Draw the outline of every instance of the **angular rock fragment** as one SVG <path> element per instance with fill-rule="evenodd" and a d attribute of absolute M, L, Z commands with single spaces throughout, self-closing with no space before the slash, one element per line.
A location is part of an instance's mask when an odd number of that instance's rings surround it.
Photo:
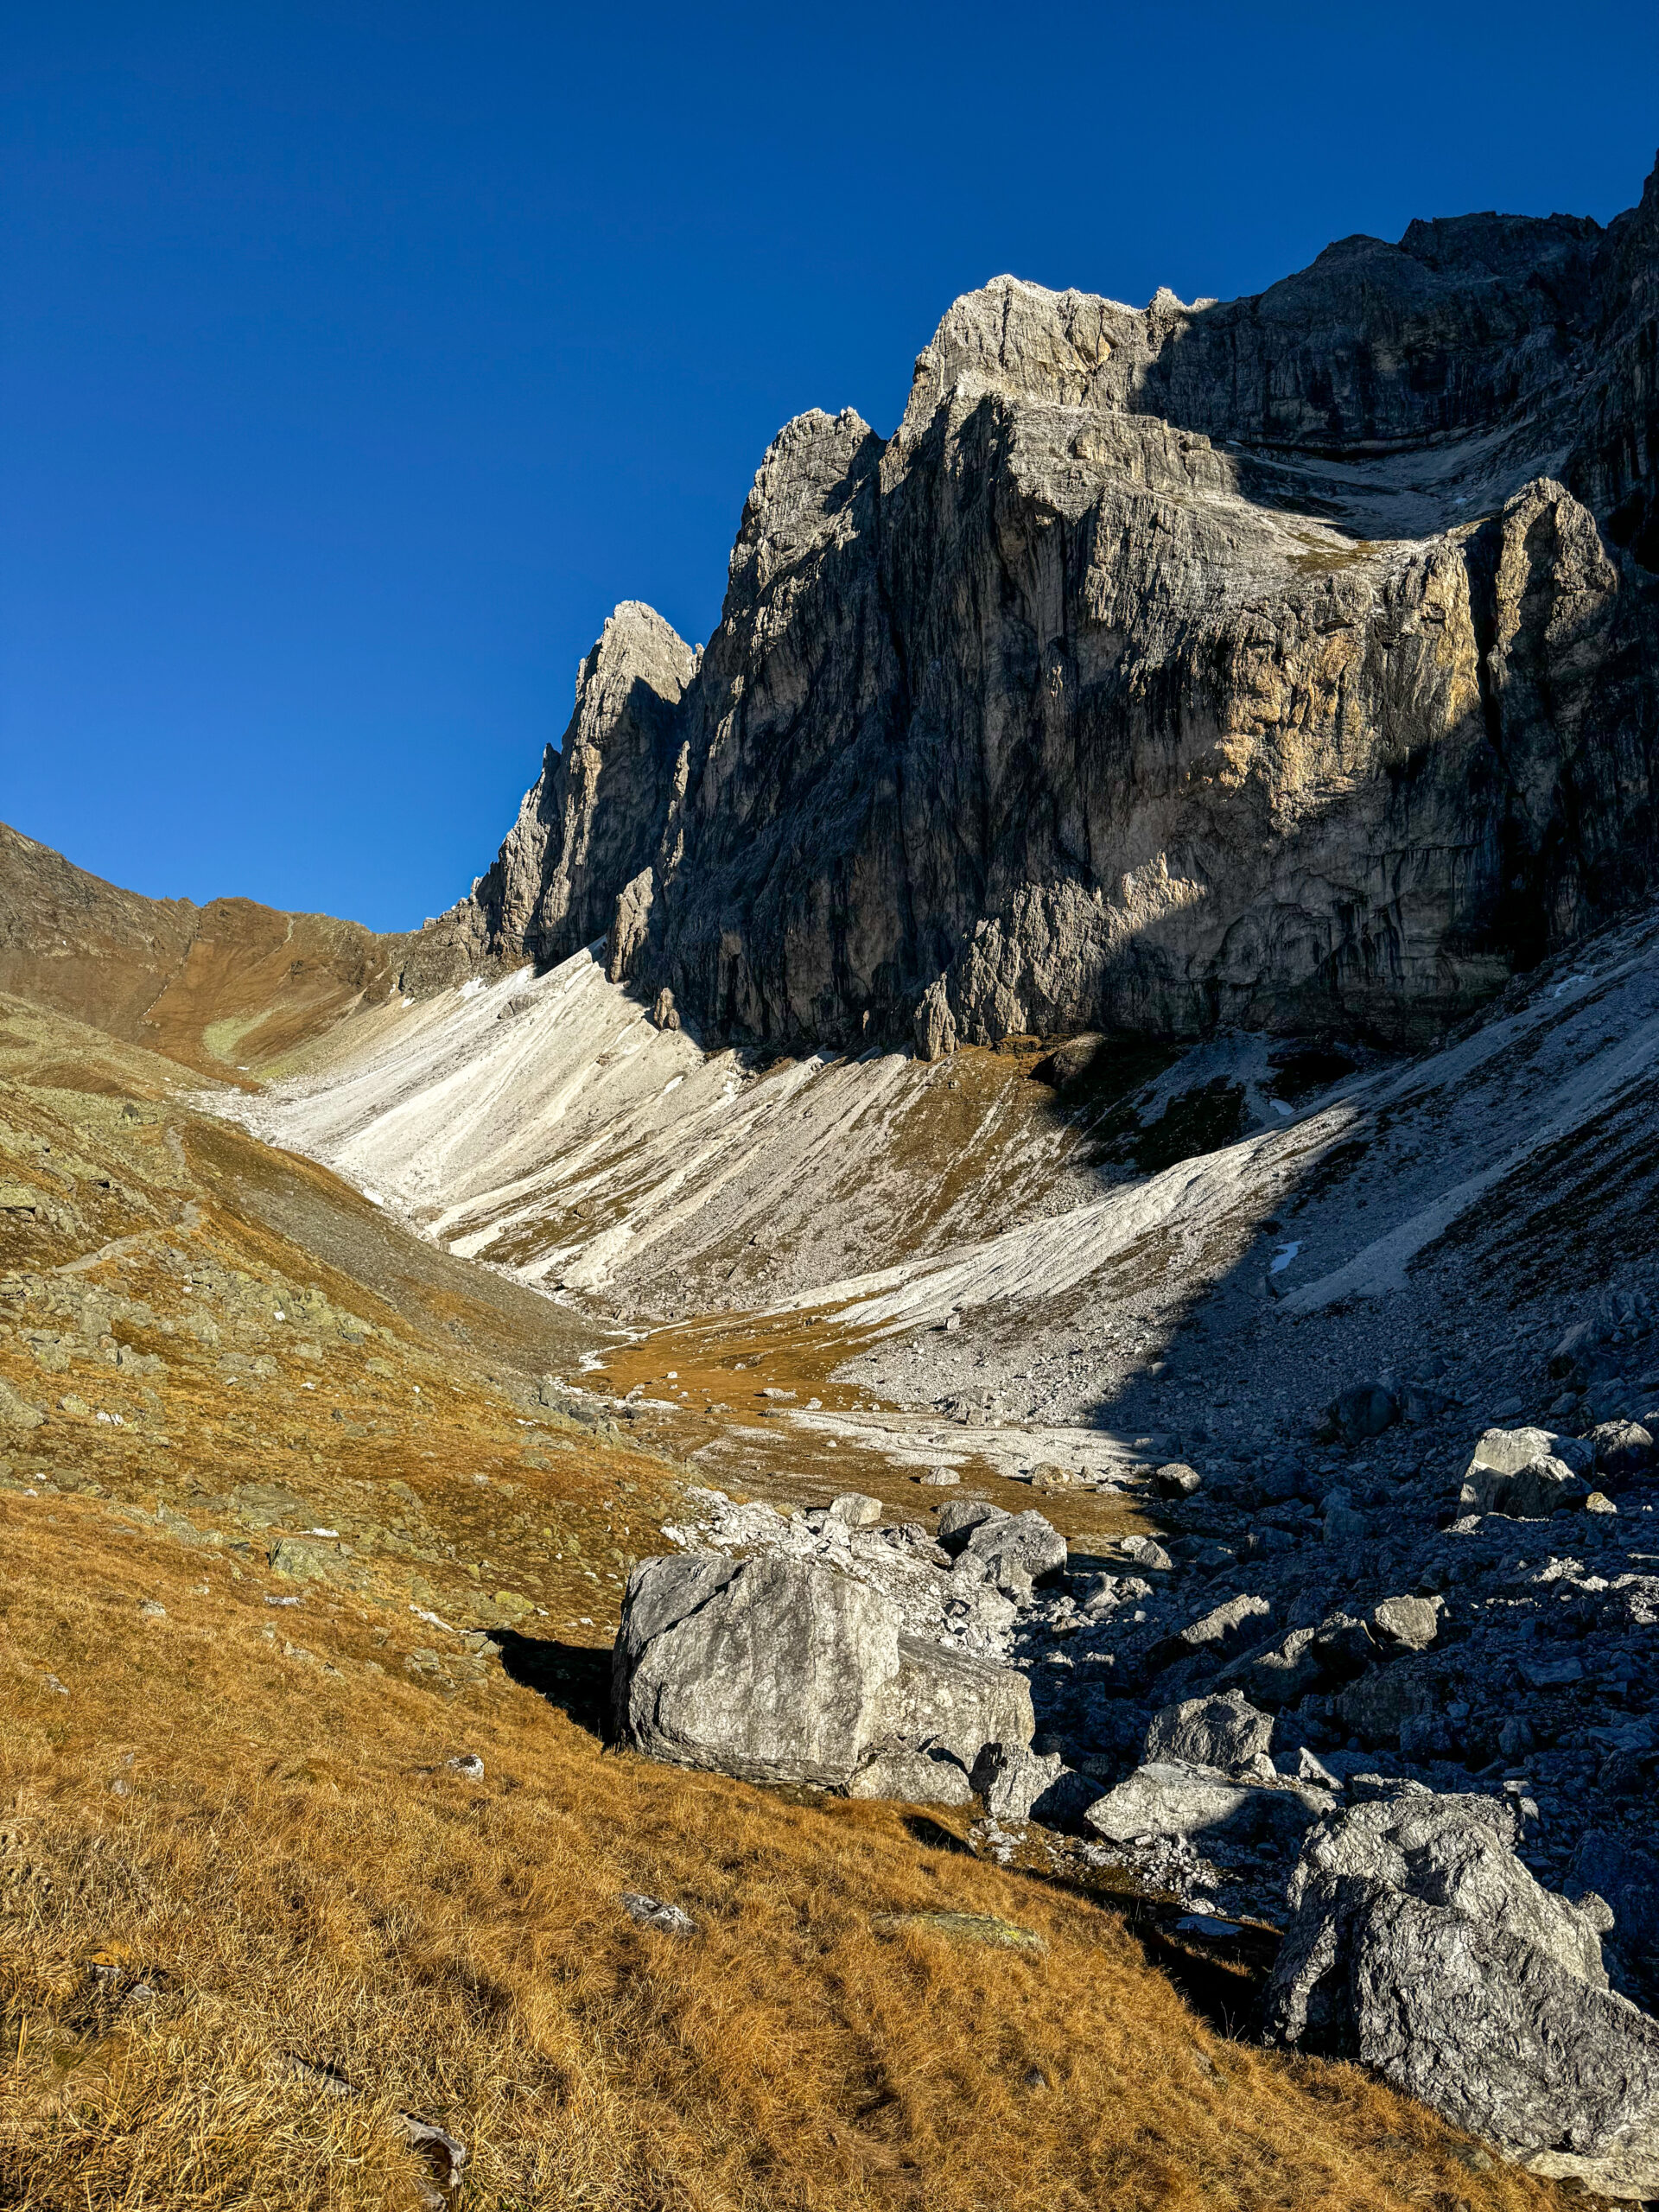
<path fill-rule="evenodd" d="M 844 1493 L 833 1499 L 828 1510 L 830 1516 L 853 1529 L 867 1529 L 879 1525 L 884 1508 L 879 1499 L 863 1493 Z"/>
<path fill-rule="evenodd" d="M 1290 1887 L 1293 1917 L 1266 1993 L 1267 2031 L 1273 2041 L 1373 2066 L 1395 2085 L 1544 2176 L 1574 2178 L 1610 2196 L 1644 2197 L 1659 2192 L 1659 2024 L 1608 1988 L 1599 1942 L 1604 1912 L 1544 1891 L 1515 1855 L 1516 1815 L 1503 1800 L 1433 1794 L 1408 1783 L 1324 1820 L 1309 1834 Z"/>
<path fill-rule="evenodd" d="M 1402 1596 L 1382 1600 L 1371 1610 L 1370 1624 L 1380 1642 L 1386 1647 L 1408 1650 L 1424 1650 L 1434 1642 L 1438 1633 L 1444 1601 L 1436 1598 Z"/>
<path fill-rule="evenodd" d="M 1218 1659 L 1233 1656 L 1251 1633 L 1259 1636 L 1273 1611 L 1268 1600 L 1257 1593 L 1243 1592 L 1226 1600 L 1201 1615 L 1159 1646 L 1154 1658 L 1164 1666 L 1203 1651 Z"/>
<path fill-rule="evenodd" d="M 1393 1393 L 1381 1383 L 1363 1383 L 1342 1392 L 1326 1408 L 1321 1433 L 1332 1440 L 1353 1445 L 1381 1434 L 1400 1418 L 1400 1405 Z"/>
<path fill-rule="evenodd" d="M 1148 1763 L 1174 1762 L 1210 1768 L 1231 1775 L 1247 1774 L 1268 1751 L 1274 1724 L 1271 1714 L 1254 1708 L 1236 1689 L 1166 1707 L 1154 1714 L 1147 1732 L 1145 1754 Z"/>
<path fill-rule="evenodd" d="M 696 1933 L 696 1922 L 682 1907 L 643 1893 L 623 1891 L 620 1899 L 626 1912 L 635 1923 L 670 1935 L 688 1936 Z"/>
<path fill-rule="evenodd" d="M 1042 1796 L 1058 1783 L 1065 1769 L 1061 1753 L 1038 1754 L 1027 1745 L 992 1743 L 982 1748 L 972 1772 L 973 1789 L 982 1796 L 988 1816 L 1000 1822 L 1020 1823 L 1029 1819 Z"/>
<path fill-rule="evenodd" d="M 1088 1808 L 1083 1816 L 1086 1824 L 1106 1840 L 1131 1844 L 1141 1836 L 1225 1838 L 1235 1843 L 1262 1837 L 1296 1836 L 1326 1809 L 1328 1796 L 1303 1783 L 1249 1779 L 1166 1758 L 1144 1764 Z"/>
<path fill-rule="evenodd" d="M 1152 1478 L 1154 1489 L 1161 1496 L 1174 1498 L 1189 1497 L 1197 1493 L 1202 1485 L 1202 1478 L 1195 1469 L 1182 1462 L 1169 1462 L 1155 1470 Z"/>
<path fill-rule="evenodd" d="M 1598 1474 L 1616 1481 L 1645 1472 L 1653 1463 L 1653 1437 L 1647 1428 L 1636 1421 L 1617 1421 L 1602 1424 L 1592 1430 L 1587 1440 L 1595 1449 L 1595 1467 Z"/>
<path fill-rule="evenodd" d="M 936 1531 L 938 1541 L 947 1551 L 955 1554 L 964 1548 L 971 1534 L 983 1524 L 1011 1518 L 1001 1509 L 977 1497 L 949 1500 L 939 1510 Z"/>
<path fill-rule="evenodd" d="M 1516 1519 L 1546 1519 L 1557 1511 L 1582 1505 L 1589 1493 L 1589 1484 L 1560 1459 L 1546 1453 L 1510 1471 L 1473 1460 L 1465 1474 L 1459 1500 L 1460 1513 L 1497 1513 Z"/>
<path fill-rule="evenodd" d="M 1173 1569 L 1173 1563 L 1169 1553 L 1153 1538 L 1139 1534 L 1133 1534 L 1120 1540 L 1117 1548 L 1123 1556 L 1148 1572 L 1168 1573 Z"/>
<path fill-rule="evenodd" d="M 1042 1515 L 1031 1510 L 1019 1515 L 982 1522 L 968 1536 L 965 1551 L 969 1557 L 982 1560 L 1000 1584 L 1009 1573 L 1025 1576 L 1033 1584 L 1051 1580 L 1064 1571 L 1068 1555 L 1065 1541 Z"/>

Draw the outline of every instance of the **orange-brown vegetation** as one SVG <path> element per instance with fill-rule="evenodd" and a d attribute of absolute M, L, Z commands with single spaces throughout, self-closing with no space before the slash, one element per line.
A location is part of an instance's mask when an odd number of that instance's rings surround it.
<path fill-rule="evenodd" d="M 1182 2207 L 1510 2212 L 1559 2201 L 1356 2070 L 1283 2060 L 1218 2032 L 1148 1955 L 1125 1903 L 983 1860 L 938 1821 L 895 1807 L 783 1796 L 606 1751 L 597 1732 L 623 1573 L 650 1550 L 685 1478 L 674 1415 L 614 1421 L 535 1381 L 599 1339 L 561 1308 L 424 1246 L 334 1178 L 194 1112 L 163 1062 L 10 1001 L 0 1011 L 0 2202 L 28 2212 L 353 2212 L 416 2204 L 424 2170 L 392 2122 L 409 2113 L 447 2126 L 472 2152 L 463 2202 L 483 2212 L 1136 2212 Z M 966 1942 L 901 1917 L 938 1911 L 1000 1916 L 1041 1939 L 1035 1951 Z M 686 1937 L 635 1925 L 624 1891 L 671 1901 L 697 1923 Z M 445 1763 L 479 1755 L 481 1782 Z"/>
<path fill-rule="evenodd" d="M 283 913 L 245 899 L 218 899 L 199 907 L 188 899 L 150 899 L 118 889 L 0 823 L 0 988 L 163 1054 L 197 1072 L 233 1081 L 317 1038 L 359 1007 L 384 1002 L 393 990 L 406 939 L 326 916 Z"/>
<path fill-rule="evenodd" d="M 467 2203 L 492 2208 L 926 2208 L 1081 2212 L 1084 2208 L 1545 2206 L 1553 2192 L 1510 2171 L 1472 2170 L 1471 2145 L 1354 2070 L 1288 2063 L 1212 2032 L 1146 1960 L 1116 1911 L 916 1838 L 899 1807 L 798 1802 L 604 1751 L 583 1721 L 499 1672 L 448 1700 L 401 1664 L 411 1624 L 353 1601 L 268 1608 L 263 1588 L 149 1530 L 124 1532 L 93 1503 L 11 1495 L 0 1500 L 5 1578 L 0 1949 L 6 2069 L 0 2093 L 0 2199 L 33 2212 L 95 2206 L 362 2208 L 412 2204 L 420 2168 L 388 2125 L 397 2110 L 438 2120 L 471 2147 Z M 944 1910 L 1005 1917 L 1042 1938 L 1035 1954 L 874 1926 L 883 1916 Z M 620 1903 L 625 1889 L 676 1902 L 698 1923 L 689 1938 L 636 1928 Z M 444 1767 L 460 1751 L 483 1757 L 481 1783 Z M 587 1718 L 592 1682 L 568 1699 Z"/>

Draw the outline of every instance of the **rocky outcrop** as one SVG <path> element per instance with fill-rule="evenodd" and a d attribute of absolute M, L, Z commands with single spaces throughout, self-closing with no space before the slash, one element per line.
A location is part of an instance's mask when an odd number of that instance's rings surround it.
<path fill-rule="evenodd" d="M 1614 1918 L 1604 1899 L 1586 1891 L 1576 1904 L 1543 1890 L 1515 1855 L 1516 1818 L 1501 1800 L 1471 1796 L 1437 1796 L 1409 1783 L 1325 1820 L 1309 1836 L 1290 1890 L 1294 1915 L 1268 1986 L 1266 2005 L 1270 2036 L 1285 2044 L 1358 2061 L 1543 2175 L 1573 2178 L 1612 2196 L 1644 2199 L 1659 2193 L 1659 2024 L 1608 1987 L 1599 1940 Z"/>
<path fill-rule="evenodd" d="M 1659 180 L 1615 223 L 1482 216 L 1412 224 L 1398 244 L 1351 238 L 1257 298 L 1186 306 L 1163 291 L 1143 310 L 1003 277 L 955 302 L 918 359 L 903 422 L 884 440 L 854 414 L 801 416 L 768 450 L 743 513 L 721 625 L 701 657 L 645 607 L 620 607 L 582 671 L 574 718 L 491 872 L 440 929 L 475 949 L 550 962 L 604 936 L 611 974 L 672 995 L 692 1025 L 756 1039 L 913 1040 L 925 1055 L 1020 1033 L 1348 1024 L 1401 1036 L 1443 1024 L 1653 880 L 1659 846 L 1651 790 L 1659 734 Z"/>
<path fill-rule="evenodd" d="M 968 1802 L 973 1770 L 986 1746 L 1028 1747 L 1033 1726 L 1029 1688 L 1022 1676 L 903 1630 L 901 1609 L 880 1591 L 817 1562 L 769 1556 L 742 1562 L 696 1554 L 646 1560 L 630 1578 L 613 1657 L 613 1724 L 618 1738 L 649 1756 L 758 1782 L 806 1784 L 863 1796 L 898 1796 L 911 1802 Z"/>

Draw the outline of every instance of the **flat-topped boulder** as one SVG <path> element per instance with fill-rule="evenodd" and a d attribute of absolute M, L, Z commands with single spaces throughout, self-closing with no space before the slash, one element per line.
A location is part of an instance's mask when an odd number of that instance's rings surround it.
<path fill-rule="evenodd" d="M 822 1563 L 767 1555 L 741 1561 L 697 1554 L 652 1559 L 630 1576 L 613 1662 L 613 1723 L 618 1739 L 653 1758 L 758 1782 L 801 1783 L 860 1796 L 896 1796 L 915 1802 L 967 1802 L 972 1769 L 987 1744 L 1028 1745 L 1034 1728 L 1029 1687 L 1022 1675 L 904 1632 L 899 1607 L 881 1592 Z"/>

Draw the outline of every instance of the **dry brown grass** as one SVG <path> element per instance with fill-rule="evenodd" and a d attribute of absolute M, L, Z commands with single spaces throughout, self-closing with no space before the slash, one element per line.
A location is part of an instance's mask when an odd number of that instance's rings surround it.
<path fill-rule="evenodd" d="M 21 2212 L 354 2212 L 415 2204 L 422 2171 L 391 2126 L 399 2111 L 442 2121 L 473 2149 L 465 2204 L 481 2212 L 1102 2212 L 1198 2206 L 1488 2212 L 1555 2203 L 1557 2193 L 1510 2171 L 1476 2169 L 1446 2128 L 1353 2070 L 1285 2062 L 1210 2032 L 1109 1906 L 926 1842 L 899 1807 L 797 1801 L 615 1755 L 528 1681 L 591 1718 L 620 1574 L 672 1492 L 666 1463 L 526 1414 L 522 1377 L 549 1360 L 548 1317 L 401 1237 L 331 1177 L 168 1109 L 130 1128 L 85 1101 L 165 1096 L 149 1058 L 12 1007 L 0 1118 L 29 1178 L 73 1200 L 79 1225 L 11 1216 L 1 1244 L 0 1375 L 51 1413 L 0 1452 L 0 2198 Z M 300 1362 L 268 1316 L 215 1304 L 226 1347 L 272 1351 L 278 1372 L 227 1384 L 213 1348 L 189 1334 L 185 1274 L 207 1265 L 321 1287 L 380 1332 Z M 284 1582 L 221 1494 L 253 1478 L 294 1484 L 353 1535 L 332 1580 Z M 166 1370 L 130 1372 L 87 1337 L 44 1366 L 29 1348 L 54 1277 L 118 1240 L 85 1274 L 153 1312 L 121 1335 Z M 702 1393 L 817 1373 L 823 1351 L 801 1323 L 686 1342 Z M 458 1621 L 489 1621 L 498 1580 L 544 1605 L 508 1676 L 412 1615 L 413 1598 Z M 1044 1938 L 1037 1955 L 880 1930 L 882 1915 L 942 1909 L 1012 1917 Z M 685 1941 L 635 1928 L 619 1903 L 625 1888 L 677 1902 L 699 1924 Z M 69 1390 L 124 1415 L 119 1429 L 59 1405 Z M 416 1553 L 387 1533 L 417 1496 Z M 481 1784 L 445 1770 L 461 1750 L 485 1758 Z M 664 1342 L 637 1353 L 660 1375 Z"/>
<path fill-rule="evenodd" d="M 1447 2130 L 1355 2071 L 1284 2061 L 1212 2035 L 1154 1971 L 1115 1913 L 970 1858 L 925 1849 L 893 1807 L 790 1803 L 746 1787 L 605 1752 L 584 1728 L 505 1677 L 451 1705 L 398 1677 L 396 1616 L 316 1601 L 276 1611 L 225 1570 L 79 1499 L 0 1498 L 4 1599 L 0 1961 L 7 2067 L 0 2106 L 0 2201 L 22 2208 L 385 2207 L 412 2203 L 417 2168 L 387 2126 L 397 2108 L 438 2119 L 471 2145 L 470 2206 L 826 2212 L 898 2203 L 956 2212 L 1082 2212 L 1082 2207 L 1540 2207 L 1554 2193 L 1512 2172 L 1471 2171 Z M 1045 1938 L 1039 1956 L 872 1929 L 878 1914 L 944 1908 L 1012 1917 Z M 700 1923 L 690 1940 L 636 1929 L 618 1904 L 624 1888 L 673 1899 Z M 343 2100 L 293 2072 L 291 2057 L 346 2075 L 365 2094 Z M 461 1748 L 485 1758 L 481 1785 L 442 1769 Z"/>

